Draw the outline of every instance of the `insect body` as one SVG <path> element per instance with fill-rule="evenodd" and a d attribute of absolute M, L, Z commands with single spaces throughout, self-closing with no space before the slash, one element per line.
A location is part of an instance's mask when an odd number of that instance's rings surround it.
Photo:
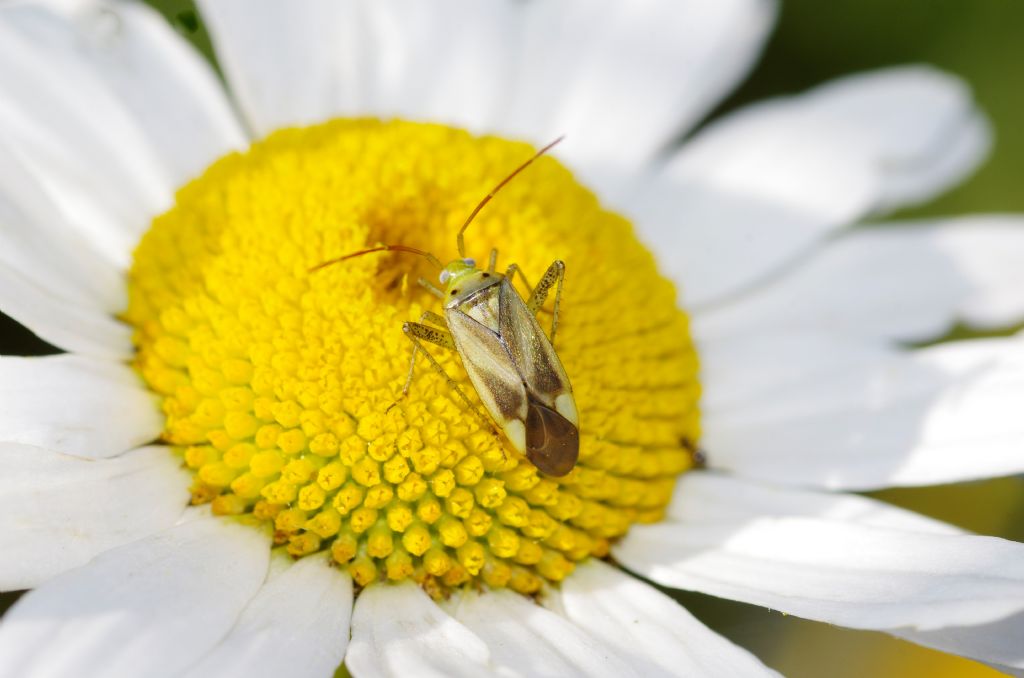
<path fill-rule="evenodd" d="M 442 277 L 447 283 L 443 322 L 448 332 L 419 323 L 406 323 L 402 328 L 420 351 L 422 340 L 457 350 L 470 379 L 484 406 L 515 448 L 522 452 L 545 474 L 560 476 L 567 474 L 576 463 L 579 447 L 578 416 L 569 380 L 551 342 L 534 317 L 554 283 L 558 297 L 565 264 L 555 261 L 525 303 L 509 280 L 517 269 L 513 266 L 506 275 L 496 273 L 491 266 L 484 272 L 465 260 L 456 260 L 443 269 Z M 552 339 L 557 328 L 556 319 L 552 326 Z M 424 319 L 438 321 L 431 313 Z"/>
<path fill-rule="evenodd" d="M 491 419 L 500 427 L 511 444 L 544 473 L 555 476 L 567 475 L 575 465 L 579 451 L 578 415 L 569 380 L 553 346 L 557 328 L 560 297 L 565 268 L 562 261 L 553 262 L 525 302 L 511 283 L 516 272 L 528 286 L 516 263 L 509 266 L 504 274 L 496 272 L 497 250 L 492 250 L 487 270 L 477 268 L 474 260 L 465 258 L 463 234 L 477 213 L 507 182 L 560 140 L 548 145 L 501 182 L 473 211 L 456 237 L 460 257 L 445 266 L 432 254 L 402 245 L 382 245 L 322 263 L 313 270 L 353 257 L 380 251 L 400 251 L 420 254 L 439 267 L 442 290 L 421 279 L 419 283 L 444 300 L 444 316 L 427 311 L 418 322 L 406 322 L 402 329 L 414 345 L 408 378 L 402 393 L 408 393 L 418 352 L 422 351 L 433 366 L 470 407 L 474 405 L 424 346 L 424 341 L 458 352 L 475 390 Z M 554 287 L 555 296 L 550 338 L 546 335 L 535 317 Z"/>

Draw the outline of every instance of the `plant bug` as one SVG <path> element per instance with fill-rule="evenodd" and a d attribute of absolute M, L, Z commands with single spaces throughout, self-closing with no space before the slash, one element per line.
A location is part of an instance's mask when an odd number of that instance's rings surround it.
<path fill-rule="evenodd" d="M 564 477 L 575 466 L 579 452 L 578 415 L 570 383 L 553 345 L 557 330 L 559 307 L 565 268 L 561 260 L 554 261 L 525 301 L 511 284 L 517 272 L 527 288 L 531 287 L 516 264 L 511 264 L 503 274 L 496 272 L 497 250 L 492 249 L 486 271 L 465 255 L 464 233 L 478 213 L 508 182 L 563 139 L 559 137 L 509 174 L 475 207 L 457 234 L 458 258 L 445 265 L 431 253 L 403 245 L 381 245 L 326 261 L 312 268 L 311 272 L 345 260 L 376 252 L 391 251 L 406 252 L 423 256 L 440 269 L 439 279 L 443 290 L 420 278 L 419 283 L 444 301 L 444 316 L 428 311 L 416 322 L 405 322 L 402 329 L 414 346 L 403 396 L 409 392 L 418 353 L 423 351 L 434 369 L 441 374 L 469 407 L 486 419 L 424 346 L 425 341 L 457 352 L 486 411 L 504 433 L 509 442 L 545 474 Z M 545 334 L 535 317 L 554 287 L 555 295 L 550 338 Z"/>

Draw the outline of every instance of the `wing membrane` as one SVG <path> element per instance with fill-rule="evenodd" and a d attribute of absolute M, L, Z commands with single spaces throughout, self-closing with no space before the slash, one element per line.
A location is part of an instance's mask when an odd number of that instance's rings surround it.
<path fill-rule="evenodd" d="M 531 398 L 529 402 L 529 411 L 526 423 L 527 456 L 538 469 L 546 474 L 558 477 L 568 474 L 576 464 L 579 454 L 579 433 L 575 425 L 556 411 L 537 402 Z"/>

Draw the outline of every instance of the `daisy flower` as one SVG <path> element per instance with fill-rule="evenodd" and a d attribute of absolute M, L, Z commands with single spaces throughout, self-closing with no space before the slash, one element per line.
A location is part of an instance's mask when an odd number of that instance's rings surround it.
<path fill-rule="evenodd" d="M 200 2 L 227 85 L 153 11 L 139 4 L 106 0 L 53 0 L 0 7 L 0 308 L 66 354 L 0 360 L 0 589 L 28 591 L 0 622 L 0 676 L 330 676 L 341 663 L 354 675 L 771 675 L 753 655 L 712 632 L 650 583 L 752 603 L 820 622 L 886 633 L 1013 671 L 1024 669 L 1024 546 L 970 533 L 850 492 L 986 478 L 1024 471 L 1024 345 L 1018 336 L 920 346 L 960 321 L 981 328 L 1003 327 L 1024 317 L 1024 224 L 1015 216 L 982 216 L 863 229 L 851 225 L 936 195 L 972 170 L 988 150 L 989 128 L 961 81 L 925 66 L 911 66 L 854 76 L 724 116 L 673 146 L 749 71 L 777 11 L 770 0 L 676 1 Z M 518 176 L 481 213 L 465 236 L 472 257 L 498 249 L 499 273 L 513 262 L 534 282 L 555 259 L 567 266 L 556 347 L 572 383 L 581 421 L 579 463 L 563 478 L 546 477 L 453 393 L 449 378 L 478 400 L 455 353 L 431 350 L 446 378 L 422 361 L 402 398 L 411 349 L 401 325 L 441 306 L 416 280 L 438 274 L 425 260 L 384 252 L 309 272 L 324 261 L 380 243 L 401 243 L 453 259 L 455 232 L 480 198 L 538 147 L 563 132 L 569 140 Z"/>

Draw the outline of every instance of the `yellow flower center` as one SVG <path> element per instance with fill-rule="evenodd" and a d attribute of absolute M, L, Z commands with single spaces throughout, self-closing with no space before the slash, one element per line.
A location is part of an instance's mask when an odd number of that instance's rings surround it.
<path fill-rule="evenodd" d="M 660 520 L 678 474 L 692 465 L 691 443 L 699 437 L 697 359 L 672 285 L 658 275 L 651 255 L 638 243 L 627 220 L 605 209 L 556 159 L 542 157 L 488 204 L 466 234 L 470 255 L 485 261 L 492 246 L 499 249 L 499 271 L 515 261 L 534 283 L 556 258 L 567 264 L 556 348 L 573 386 L 580 419 L 580 462 L 565 478 L 546 477 L 476 415 L 421 356 L 408 396 L 402 398 L 412 347 L 400 328 L 442 303 L 415 283 L 419 276 L 435 281 L 438 273 L 422 258 L 400 253 L 371 254 L 309 273 L 311 266 L 378 243 L 404 244 L 432 252 L 445 262 L 454 257 L 455 232 L 478 201 L 502 178 L 534 152 L 529 146 L 440 126 L 366 120 L 336 120 L 316 127 L 282 130 L 243 153 L 226 156 L 181 191 L 172 210 L 156 219 L 135 253 L 126 318 L 136 327 L 137 367 L 150 387 L 163 396 L 166 439 L 194 472 L 193 503 L 212 502 L 212 511 L 271 526 L 275 543 L 297 558 L 325 550 L 360 583 L 413 578 L 433 593 L 474 580 L 527 593 L 565 577 L 582 558 L 606 555 L 610 542 L 634 523 Z M 432 354 L 475 403 L 478 399 L 456 353 L 431 345 Z M 539 315 L 545 329 L 551 319 L 551 299 Z"/>

